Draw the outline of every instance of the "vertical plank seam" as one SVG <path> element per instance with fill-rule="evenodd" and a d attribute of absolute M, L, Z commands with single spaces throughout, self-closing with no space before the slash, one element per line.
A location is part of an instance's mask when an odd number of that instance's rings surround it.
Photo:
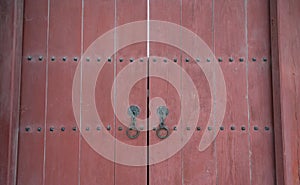
<path fill-rule="evenodd" d="M 114 0 L 114 29 L 114 37 L 113 42 L 114 47 L 113 58 L 113 65 L 114 63 L 113 70 L 113 76 L 115 82 L 117 66 L 116 58 L 117 60 L 116 51 L 116 34 L 117 16 L 117 0 Z M 115 164 L 116 158 L 116 141 L 117 137 L 116 132 L 117 134 L 116 123 L 117 119 L 116 118 L 115 111 L 113 114 L 114 136 L 115 137 L 114 144 L 114 154 L 113 152 L 114 158 L 114 163 L 113 161 L 114 169 L 114 180 L 113 184 L 115 185 L 116 183 L 116 162 Z M 116 85 L 117 84 L 113 83 L 114 87 L 113 86 L 114 92 L 114 100 L 113 105 L 114 109 L 112 110 L 117 110 L 115 109 L 116 105 L 116 98 L 117 92 Z"/>
<path fill-rule="evenodd" d="M 46 151 L 47 137 L 46 130 L 47 132 L 47 127 L 48 103 L 48 73 L 49 55 L 49 39 L 50 21 L 50 0 L 48 0 L 47 3 L 47 22 L 46 45 L 46 56 L 45 77 L 45 104 L 44 123 L 44 141 L 43 166 L 43 175 L 42 180 L 43 185 L 45 185 L 46 173 Z"/>
<path fill-rule="evenodd" d="M 248 15 L 247 17 L 248 11 L 247 12 L 248 5 L 248 0 L 244 0 L 244 12 L 245 18 L 244 16 L 245 24 L 245 31 L 246 49 L 246 54 L 245 58 L 246 62 L 246 89 L 247 113 L 248 131 L 248 151 L 249 169 L 249 175 L 250 185 L 252 185 L 252 162 L 251 157 L 252 159 L 251 141 L 251 132 L 250 113 L 249 94 L 249 73 L 248 48 Z"/>
<path fill-rule="evenodd" d="M 81 179 L 81 139 L 82 119 L 82 85 L 83 73 L 82 68 L 83 64 L 81 59 L 80 66 L 80 105 L 79 109 L 80 113 L 79 118 L 80 116 L 79 126 L 78 143 L 78 179 L 78 185 L 82 184 L 81 183 L 80 181 Z M 80 58 L 82 58 L 83 54 L 83 47 L 84 23 L 84 0 L 81 0 L 81 34 L 80 54 Z"/>
<path fill-rule="evenodd" d="M 183 68 L 182 61 L 182 50 L 180 50 L 180 68 L 181 66 L 180 75 L 180 108 L 180 116 L 182 112 L 182 91 L 183 87 L 182 78 L 182 72 Z M 182 14 L 183 5 L 182 0 L 180 0 L 180 44 L 182 47 L 183 39 L 182 41 L 183 35 L 182 31 L 183 21 Z M 182 185 L 184 185 L 184 156 L 183 149 L 180 150 L 181 160 L 181 181 Z M 181 132 L 181 141 L 182 143 L 183 133 L 183 128 L 180 128 Z M 180 120 L 180 125 L 182 125 L 182 117 Z"/>

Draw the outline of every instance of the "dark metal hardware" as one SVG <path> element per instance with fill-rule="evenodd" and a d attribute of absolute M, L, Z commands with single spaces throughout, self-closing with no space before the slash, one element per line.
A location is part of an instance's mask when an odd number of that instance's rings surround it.
<path fill-rule="evenodd" d="M 158 138 L 163 139 L 167 138 L 169 135 L 169 130 L 167 126 L 165 124 L 165 120 L 168 114 L 169 114 L 169 110 L 164 106 L 159 106 L 157 110 L 157 114 L 158 114 L 160 118 L 160 122 L 159 126 L 156 130 L 156 134 Z M 165 133 L 166 134 L 162 134 L 163 130 Z"/>
<path fill-rule="evenodd" d="M 256 131 L 259 130 L 258 126 L 254 126 L 254 130 Z"/>
<path fill-rule="evenodd" d="M 111 131 L 111 126 L 109 124 L 107 127 L 108 132 L 110 129 Z"/>
<path fill-rule="evenodd" d="M 102 130 L 101 129 L 99 125 L 96 129 L 98 131 Z"/>
<path fill-rule="evenodd" d="M 127 134 L 128 138 L 133 139 L 137 138 L 139 136 L 140 132 L 136 126 L 136 118 L 140 113 L 140 109 L 139 107 L 135 105 L 131 105 L 128 109 L 128 113 L 130 117 L 131 115 L 131 125 L 128 127 L 126 131 L 126 136 Z"/>
<path fill-rule="evenodd" d="M 42 128 L 40 127 L 38 127 L 37 130 L 39 132 L 41 132 Z"/>
<path fill-rule="evenodd" d="M 231 126 L 231 128 L 230 126 L 231 130 L 235 130 L 235 126 Z"/>
<path fill-rule="evenodd" d="M 239 61 L 242 62 L 244 61 L 244 58 L 240 58 Z"/>
<path fill-rule="evenodd" d="M 54 130 L 54 128 L 52 127 L 50 127 L 50 131 L 53 132 Z"/>
<path fill-rule="evenodd" d="M 188 62 L 189 62 L 189 58 L 186 58 L 185 61 Z"/>
<path fill-rule="evenodd" d="M 134 59 L 132 58 L 130 58 L 130 62 L 134 62 Z"/>
<path fill-rule="evenodd" d="M 196 58 L 196 62 L 200 62 L 200 58 Z"/>
<path fill-rule="evenodd" d="M 55 57 L 53 55 L 51 58 L 51 61 L 55 61 Z"/>
<path fill-rule="evenodd" d="M 72 130 L 75 131 L 77 130 L 77 127 L 73 127 Z"/>
<path fill-rule="evenodd" d="M 65 61 L 67 60 L 67 57 L 63 57 L 62 60 Z"/>
<path fill-rule="evenodd" d="M 39 58 L 39 61 L 42 61 L 43 60 L 43 56 L 39 56 L 38 60 Z"/>
<path fill-rule="evenodd" d="M 108 58 L 107 61 L 110 62 L 113 60 L 110 58 Z"/>
<path fill-rule="evenodd" d="M 233 62 L 234 60 L 231 56 L 229 59 L 229 62 Z"/>
<path fill-rule="evenodd" d="M 101 60 L 101 58 L 99 56 L 97 59 L 97 62 L 100 62 Z"/>
<path fill-rule="evenodd" d="M 29 126 L 28 128 L 27 126 L 25 129 L 26 132 L 29 132 L 30 130 Z"/>
<path fill-rule="evenodd" d="M 242 131 L 245 131 L 246 129 L 245 125 L 244 127 L 243 125 L 241 128 Z"/>
<path fill-rule="evenodd" d="M 210 62 L 211 61 L 208 57 L 207 60 L 207 62 Z"/>
<path fill-rule="evenodd" d="M 76 62 L 79 60 L 77 59 L 79 58 L 75 57 L 72 59 Z"/>
<path fill-rule="evenodd" d="M 173 61 L 176 62 L 177 62 L 177 58 L 174 58 Z"/>
<path fill-rule="evenodd" d="M 196 131 L 198 131 L 202 130 L 201 129 L 200 125 L 199 127 L 198 125 L 196 129 L 198 130 Z"/>
<path fill-rule="evenodd" d="M 222 132 L 224 130 L 224 126 L 221 126 L 220 129 Z"/>
<path fill-rule="evenodd" d="M 30 57 L 29 55 L 27 58 L 28 61 L 31 61 L 32 59 L 31 55 Z"/>
<path fill-rule="evenodd" d="M 63 127 L 62 126 L 61 131 L 65 131 L 65 127 Z"/>
<path fill-rule="evenodd" d="M 119 62 L 123 62 L 123 58 L 121 58 L 120 57 Z"/>
<path fill-rule="evenodd" d="M 222 58 L 218 58 L 218 61 L 221 62 L 223 61 Z"/>
<path fill-rule="evenodd" d="M 252 58 L 252 61 L 255 62 L 256 60 L 256 58 Z"/>

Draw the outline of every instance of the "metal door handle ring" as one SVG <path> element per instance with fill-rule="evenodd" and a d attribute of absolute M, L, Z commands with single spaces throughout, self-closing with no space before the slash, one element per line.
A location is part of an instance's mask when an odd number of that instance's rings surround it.
<path fill-rule="evenodd" d="M 169 130 L 166 126 L 162 126 L 157 129 L 156 130 L 156 134 L 158 138 L 163 139 L 167 138 L 169 135 Z M 164 135 L 161 134 L 161 131 L 166 131 L 166 134 Z"/>
<path fill-rule="evenodd" d="M 135 128 L 130 127 L 132 128 L 127 128 L 126 132 L 126 136 L 127 134 L 128 138 L 133 139 L 135 139 L 139 136 L 140 132 L 137 128 L 133 127 Z M 130 134 L 133 133 L 130 131 L 134 131 L 134 134 Z"/>

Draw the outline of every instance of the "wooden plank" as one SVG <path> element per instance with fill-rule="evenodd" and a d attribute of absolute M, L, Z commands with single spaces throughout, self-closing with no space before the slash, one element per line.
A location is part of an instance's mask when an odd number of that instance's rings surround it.
<path fill-rule="evenodd" d="M 299 74 L 300 66 L 298 60 L 299 56 L 300 42 L 299 38 L 300 32 L 300 28 L 298 23 L 298 19 L 300 15 L 300 1 L 287 1 L 277 0 L 277 10 L 278 42 L 278 49 L 279 53 L 278 57 L 279 67 L 280 95 L 281 122 L 282 130 L 283 149 L 284 179 L 284 183 L 288 185 L 293 184 L 299 184 L 299 157 L 300 159 L 299 153 L 300 149 L 299 144 L 299 132 L 298 119 L 300 111 L 299 101 L 299 91 L 300 87 L 299 80 Z"/>
<path fill-rule="evenodd" d="M 146 118 L 147 114 L 147 87 L 146 70 L 141 70 L 147 68 L 147 61 L 140 62 L 140 58 L 146 57 L 146 42 L 143 42 L 130 45 L 117 51 L 116 56 L 116 68 L 115 81 L 124 81 L 120 84 L 116 84 L 115 107 L 115 112 L 116 116 L 115 120 L 116 128 L 116 139 L 121 142 L 125 143 L 132 146 L 147 146 Z M 119 159 L 131 157 L 120 145 L 116 145 L 115 151 L 116 155 L 115 173 L 115 184 L 129 185 L 140 184 L 147 184 L 147 170 L 146 165 L 138 166 L 131 166 L 134 165 L 130 163 L 127 165 L 118 163 Z M 136 21 L 145 21 L 147 17 L 147 7 L 146 0 L 125 0 L 121 1 L 117 1 L 116 8 L 116 25 L 117 27 Z M 130 105 L 137 105 L 140 109 L 140 115 L 138 116 L 137 127 L 139 129 L 144 128 L 136 139 L 129 139 L 126 134 L 126 130 L 131 123 L 131 117 L 127 114 L 129 106 Z M 146 39 L 146 32 L 137 28 L 132 32 L 125 34 L 117 30 L 115 39 L 116 47 L 118 49 L 123 42 L 134 40 L 136 36 L 140 34 L 141 31 L 143 31 Z M 121 87 L 133 80 L 137 78 L 139 71 L 144 72 L 144 78 L 138 81 L 130 90 L 129 97 L 125 96 L 126 92 L 123 92 Z M 143 152 L 140 153 L 144 159 L 144 164 L 146 164 L 147 154 Z M 121 71 L 125 71 L 126 78 L 119 78 Z M 128 117 L 124 120 L 121 119 L 117 116 L 124 114 Z M 129 101 L 129 105 L 126 106 L 126 101 Z M 130 59 L 134 59 L 131 63 Z M 122 131 L 118 129 L 122 127 Z M 133 151 L 129 146 L 129 150 Z M 117 107 L 123 107 L 120 109 Z"/>
<path fill-rule="evenodd" d="M 77 66 L 78 62 L 73 61 L 73 57 L 79 57 L 81 53 L 81 44 L 82 0 L 70 0 L 68 1 L 50 0 L 49 27 L 49 32 L 48 51 L 49 55 L 48 62 L 47 91 L 47 102 L 46 139 L 45 184 L 77 184 L 79 179 L 78 177 L 79 165 L 79 131 L 73 131 L 72 128 L 76 126 L 72 105 L 72 86 L 74 73 Z M 50 60 L 54 55 L 55 61 Z M 67 57 L 65 62 L 63 61 L 63 57 Z M 52 126 L 54 130 L 50 131 Z M 60 130 L 65 127 L 65 130 Z"/>
<path fill-rule="evenodd" d="M 0 2 L 0 9 L 1 13 L 0 20 L 1 24 L 0 31 L 0 93 L 0 142 L 1 146 L 0 155 L 0 184 L 16 184 L 17 168 L 18 133 L 19 123 L 19 106 L 20 88 L 21 70 L 22 50 L 23 6 L 23 1 L 18 0 L 16 1 L 6 0 Z"/>
<path fill-rule="evenodd" d="M 227 103 L 225 117 L 223 123 L 225 130 L 220 132 L 217 138 L 217 162 L 218 166 L 217 175 L 218 177 L 217 184 L 250 184 L 251 176 L 251 168 L 249 159 L 250 155 L 249 146 L 249 129 L 247 91 L 246 68 L 246 57 L 247 52 L 246 33 L 246 17 L 244 1 L 222 1 L 214 1 L 214 38 L 215 52 L 216 56 L 222 58 L 224 62 L 220 62 L 224 75 L 227 92 Z M 239 62 L 240 57 L 244 58 L 244 62 Z M 228 61 L 230 57 L 234 58 L 232 62 Z M 241 130 L 242 126 L 244 126 L 246 130 Z M 234 126 L 234 130 L 230 130 L 232 126 Z"/>
<path fill-rule="evenodd" d="M 43 184 L 44 173 L 44 148 L 45 126 L 45 107 L 46 73 L 47 51 L 47 36 L 48 14 L 48 3 L 46 0 L 37 2 L 29 0 L 25 2 L 24 19 L 24 37 L 23 50 L 22 73 L 22 83 L 20 109 L 20 123 L 18 163 L 18 184 Z M 28 57 L 33 57 L 29 61 Z M 43 57 L 40 60 L 39 57 Z M 27 131 L 26 129 L 31 129 Z"/>
<path fill-rule="evenodd" d="M 114 117 L 113 108 L 111 102 L 110 91 L 113 84 L 114 76 L 114 62 L 110 63 L 106 61 L 106 56 L 99 56 L 101 61 L 100 62 L 105 62 L 103 69 L 99 74 L 95 90 L 96 94 L 95 100 L 100 117 L 103 122 L 104 127 L 101 128 L 99 123 L 81 122 L 82 132 L 88 132 L 100 135 L 100 142 L 106 142 L 105 140 L 101 140 L 103 132 L 109 132 L 114 136 L 114 124 L 113 126 Z M 94 0 L 85 0 L 84 3 L 83 38 L 83 52 L 85 52 L 90 45 L 99 37 L 106 32 L 114 28 L 115 20 L 115 2 L 110 0 L 104 0 L 100 1 Z M 90 185 L 103 184 L 110 185 L 114 184 L 114 162 L 106 159 L 94 150 L 92 145 L 85 140 L 84 137 L 81 137 L 80 158 L 80 185 Z M 91 63 L 99 62 L 94 58 L 90 55 Z M 107 131 L 106 129 L 108 125 L 112 126 L 111 131 Z M 90 72 L 85 70 L 82 72 L 83 76 Z M 83 100 L 82 107 L 86 106 L 86 104 Z M 100 131 L 96 131 L 97 127 L 100 127 Z M 89 83 L 84 81 L 81 83 Z M 83 58 L 83 63 L 86 63 Z M 88 127 L 90 130 L 86 130 Z"/>
<path fill-rule="evenodd" d="M 269 6 L 269 0 L 251 0 L 247 2 L 247 18 L 248 58 L 248 63 L 247 67 L 248 71 L 248 92 L 250 117 L 251 149 L 251 154 L 252 184 L 275 184 L 275 172 L 273 169 L 275 168 L 274 159 L 273 127 L 272 118 L 272 97 L 271 74 L 270 53 Z M 256 126 L 259 130 L 253 130 Z M 256 62 L 252 60 L 256 58 Z"/>
<path fill-rule="evenodd" d="M 149 82 L 149 110 L 150 112 L 149 125 L 156 125 L 157 128 L 160 121 L 157 115 L 157 108 L 160 106 L 166 106 L 169 110 L 169 114 L 164 122 L 170 130 L 170 136 L 174 132 L 181 132 L 181 128 L 177 125 L 180 120 L 181 101 L 180 101 L 181 91 L 179 87 L 174 87 L 171 81 L 176 82 L 180 85 L 180 70 L 176 71 L 171 71 L 168 63 L 174 63 L 173 59 L 177 59 L 176 65 L 181 66 L 181 51 L 174 47 L 164 43 L 160 43 L 150 42 L 150 53 L 149 66 L 150 74 L 159 74 L 158 69 L 159 68 L 167 74 L 174 74 L 172 75 L 166 75 L 165 80 L 157 77 L 150 77 Z M 159 163 L 153 164 L 149 166 L 149 184 L 154 184 L 158 185 L 167 184 L 182 184 L 182 152 L 180 151 L 171 157 Z M 150 0 L 150 20 L 166 21 L 180 25 L 181 25 L 181 0 L 176 0 L 172 1 L 166 0 Z M 149 146 L 156 144 L 165 145 L 162 140 L 158 138 L 155 131 L 149 130 Z M 149 159 L 154 158 L 151 154 L 155 155 L 159 153 L 169 153 L 172 149 L 173 146 L 169 145 L 164 147 L 163 150 L 159 151 L 156 153 L 149 151 L 150 154 Z M 150 37 L 151 35 L 160 34 L 157 32 L 155 33 L 150 33 Z M 176 126 L 178 127 L 177 131 L 172 130 Z M 164 62 L 163 59 L 167 59 L 167 63 Z M 176 145 L 179 143 L 172 143 L 172 145 Z M 156 58 L 156 63 L 152 60 Z M 162 57 L 159 60 L 158 57 Z M 167 141 L 170 138 L 166 138 Z"/>
<path fill-rule="evenodd" d="M 216 146 L 214 141 L 205 151 L 199 151 L 198 149 L 199 143 L 207 126 L 212 106 L 211 105 L 211 97 L 210 88 L 206 78 L 202 70 L 195 60 L 193 59 L 185 53 L 181 56 L 183 60 L 182 65 L 183 68 L 192 79 L 198 91 L 200 109 L 199 120 L 196 127 L 200 127 L 201 131 L 195 130 L 191 139 L 182 151 L 183 155 L 182 157 L 183 171 L 183 180 L 184 184 L 200 184 L 216 184 L 217 174 Z M 212 1 L 194 1 L 182 0 L 182 25 L 197 34 L 212 50 L 213 48 L 213 5 Z M 206 62 L 205 56 L 198 56 L 202 61 L 200 62 Z M 185 58 L 190 58 L 191 62 L 185 62 Z M 196 51 L 188 51 L 192 53 L 196 53 Z M 195 110 L 195 108 L 191 106 L 191 110 Z M 188 82 L 182 81 L 183 85 Z M 190 126 L 188 124 L 184 127 Z"/>

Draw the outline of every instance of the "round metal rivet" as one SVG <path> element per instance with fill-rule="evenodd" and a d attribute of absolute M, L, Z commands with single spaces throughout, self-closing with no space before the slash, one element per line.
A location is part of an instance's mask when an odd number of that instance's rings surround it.
<path fill-rule="evenodd" d="M 264 57 L 263 60 L 265 63 L 267 60 L 267 58 Z"/>
<path fill-rule="evenodd" d="M 208 130 L 211 131 L 212 129 L 212 127 L 208 127 Z"/>
<path fill-rule="evenodd" d="M 26 132 L 29 132 L 30 130 L 29 126 L 28 128 L 27 126 L 25 129 Z"/>
<path fill-rule="evenodd" d="M 256 60 L 256 58 L 252 58 L 252 61 L 255 62 Z"/>
<path fill-rule="evenodd" d="M 39 58 L 39 61 L 42 61 L 43 60 L 43 56 L 39 56 L 38 60 Z"/>
<path fill-rule="evenodd" d="M 61 131 L 65 131 L 65 127 L 63 127 L 62 126 Z"/>
<path fill-rule="evenodd" d="M 166 63 L 167 61 L 167 59 L 162 60 Z"/>
<path fill-rule="evenodd" d="M 123 62 L 123 58 L 121 58 L 120 57 L 119 62 Z"/>
<path fill-rule="evenodd" d="M 211 61 L 208 57 L 207 60 L 207 62 L 210 62 Z"/>
<path fill-rule="evenodd" d="M 156 62 L 156 60 L 157 59 L 153 58 L 153 62 Z"/>
<path fill-rule="evenodd" d="M 111 126 L 109 124 L 107 127 L 107 130 L 111 130 Z"/>
<path fill-rule="evenodd" d="M 37 130 L 39 132 L 41 132 L 42 128 L 40 127 L 38 127 Z"/>
<path fill-rule="evenodd" d="M 189 62 L 189 58 L 187 58 L 186 57 L 185 62 Z"/>
<path fill-rule="evenodd" d="M 101 129 L 99 126 L 95 129 L 98 131 L 102 130 Z"/>
<path fill-rule="evenodd" d="M 86 131 L 89 131 L 91 129 L 88 127 L 86 127 Z"/>
<path fill-rule="evenodd" d="M 265 130 L 268 131 L 271 129 L 267 126 L 265 126 Z"/>
<path fill-rule="evenodd" d="M 235 130 L 235 127 L 233 126 L 231 126 L 231 130 Z"/>
<path fill-rule="evenodd" d="M 142 126 L 141 125 L 140 130 L 144 130 L 144 127 Z"/>
<path fill-rule="evenodd" d="M 53 55 L 51 58 L 51 61 L 55 61 L 55 57 Z"/>
<path fill-rule="evenodd" d="M 30 57 L 29 55 L 27 58 L 28 61 L 31 61 L 32 59 L 31 55 Z"/>
<path fill-rule="evenodd" d="M 140 59 L 140 62 L 143 62 L 143 59 Z"/>
<path fill-rule="evenodd" d="M 50 131 L 53 132 L 54 130 L 54 128 L 52 127 L 50 127 Z"/>
<path fill-rule="evenodd" d="M 176 125 L 175 127 L 174 125 L 173 130 L 175 130 L 176 132 L 177 128 Z"/>
<path fill-rule="evenodd" d="M 72 130 L 75 131 L 77 130 L 77 127 L 73 127 Z"/>
<path fill-rule="evenodd" d="M 196 131 L 200 131 L 201 129 L 201 127 L 199 125 L 196 129 L 198 130 Z"/>
<path fill-rule="evenodd" d="M 74 56 L 73 61 L 77 62 L 79 60 L 77 59 L 79 58 L 75 57 Z"/>
<path fill-rule="evenodd" d="M 177 62 L 177 58 L 174 58 L 173 61 L 176 62 Z"/>
<path fill-rule="evenodd" d="M 118 128 L 119 131 L 122 131 L 123 129 L 120 125 Z"/>
<path fill-rule="evenodd" d="M 154 126 L 152 130 L 155 131 L 158 129 L 155 127 Z"/>
<path fill-rule="evenodd" d="M 240 58 L 239 61 L 242 62 L 245 60 L 242 58 Z"/>
<path fill-rule="evenodd" d="M 134 62 L 134 59 L 132 58 L 130 58 L 130 62 Z"/>
<path fill-rule="evenodd" d="M 89 56 L 88 58 L 87 56 L 86 61 L 89 62 L 90 60 Z"/>
<path fill-rule="evenodd" d="M 65 57 L 63 57 L 62 60 L 65 61 L 68 59 Z"/>
<path fill-rule="evenodd" d="M 200 62 L 200 58 L 196 58 L 196 62 Z"/>
<path fill-rule="evenodd" d="M 110 61 L 113 59 L 109 58 L 107 60 L 108 62 L 112 62 Z"/>
<path fill-rule="evenodd" d="M 256 126 L 254 126 L 254 130 L 256 131 L 260 129 Z"/>
<path fill-rule="evenodd" d="M 223 61 L 222 58 L 218 58 L 218 61 L 221 62 Z"/>
<path fill-rule="evenodd" d="M 246 129 L 245 126 L 242 126 L 241 129 L 243 131 L 247 130 Z"/>
<path fill-rule="evenodd" d="M 190 130 L 190 127 L 186 127 L 186 130 Z"/>
<path fill-rule="evenodd" d="M 224 126 L 221 126 L 220 129 L 222 132 L 224 130 Z"/>
<path fill-rule="evenodd" d="M 233 62 L 234 60 L 231 56 L 229 59 L 229 62 Z"/>
<path fill-rule="evenodd" d="M 100 62 L 101 60 L 101 58 L 99 56 L 97 59 L 97 62 Z"/>

